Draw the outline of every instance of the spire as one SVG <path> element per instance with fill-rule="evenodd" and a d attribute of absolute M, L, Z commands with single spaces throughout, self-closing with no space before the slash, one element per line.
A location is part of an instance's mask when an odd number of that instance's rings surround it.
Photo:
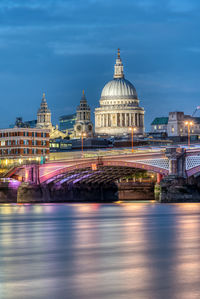
<path fill-rule="evenodd" d="M 124 78 L 123 67 L 123 66 L 120 55 L 120 50 L 118 47 L 117 57 L 116 62 L 114 68 L 114 78 Z"/>
<path fill-rule="evenodd" d="M 118 47 L 118 59 L 120 59 L 120 49 Z"/>
<path fill-rule="evenodd" d="M 42 103 L 46 102 L 45 93 L 43 93 L 42 99 Z"/>
<path fill-rule="evenodd" d="M 85 95 L 85 91 L 83 89 L 82 94 L 81 101 L 87 101 Z"/>

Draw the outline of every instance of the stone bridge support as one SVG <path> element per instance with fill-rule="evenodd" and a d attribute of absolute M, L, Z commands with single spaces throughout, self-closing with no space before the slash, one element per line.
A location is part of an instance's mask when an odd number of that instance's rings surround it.
<path fill-rule="evenodd" d="M 169 175 L 163 178 L 160 182 L 160 184 L 156 184 L 155 193 L 160 202 L 196 202 L 200 202 L 200 191 L 197 187 L 197 185 L 189 184 L 186 174 L 186 155 L 184 149 L 175 147 L 171 147 L 166 149 L 166 155 L 169 160 Z"/>
<path fill-rule="evenodd" d="M 26 165 L 25 168 L 25 182 L 29 182 L 35 184 L 40 184 L 39 173 L 39 164 L 33 164 L 31 165 Z"/>
<path fill-rule="evenodd" d="M 185 177 L 183 164 L 184 164 L 185 157 L 184 153 L 184 149 L 179 148 L 175 147 L 170 147 L 172 148 L 167 148 L 165 154 L 166 156 L 169 160 L 169 175 L 172 176 Z"/>

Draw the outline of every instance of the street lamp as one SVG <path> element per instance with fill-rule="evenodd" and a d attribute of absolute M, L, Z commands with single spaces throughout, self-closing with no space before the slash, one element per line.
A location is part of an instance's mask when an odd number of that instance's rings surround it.
<path fill-rule="evenodd" d="M 82 158 L 83 156 L 83 138 L 86 137 L 86 133 L 81 132 L 83 133 L 81 133 L 82 147 Z"/>
<path fill-rule="evenodd" d="M 132 126 L 128 129 L 131 130 L 132 136 L 132 154 L 134 152 L 133 147 L 133 139 L 134 131 L 136 131 L 137 130 L 135 126 Z"/>
<path fill-rule="evenodd" d="M 190 126 L 194 125 L 193 124 L 193 122 L 191 121 L 186 121 L 185 124 L 186 127 L 187 125 L 188 129 L 188 148 L 190 145 Z"/>

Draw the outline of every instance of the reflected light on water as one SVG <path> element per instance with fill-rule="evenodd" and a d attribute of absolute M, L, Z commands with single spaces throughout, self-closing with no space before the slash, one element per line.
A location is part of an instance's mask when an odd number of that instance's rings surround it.
<path fill-rule="evenodd" d="M 200 287 L 199 283 L 200 271 L 199 263 L 200 257 L 200 204 L 177 204 L 173 205 L 136 202 L 138 203 L 98 204 L 60 204 L 14 205 L 0 205 L 0 272 L 1 298 L 11 299 L 16 298 L 53 298 L 101 299 L 114 298 L 157 298 L 161 299 L 182 298 L 188 299 L 200 298 Z"/>

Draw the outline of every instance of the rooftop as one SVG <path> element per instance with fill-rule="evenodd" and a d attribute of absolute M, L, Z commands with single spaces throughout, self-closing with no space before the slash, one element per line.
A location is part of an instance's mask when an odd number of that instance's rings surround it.
<path fill-rule="evenodd" d="M 167 126 L 168 122 L 168 117 L 156 117 L 151 124 L 152 125 L 162 125 L 166 124 Z"/>

